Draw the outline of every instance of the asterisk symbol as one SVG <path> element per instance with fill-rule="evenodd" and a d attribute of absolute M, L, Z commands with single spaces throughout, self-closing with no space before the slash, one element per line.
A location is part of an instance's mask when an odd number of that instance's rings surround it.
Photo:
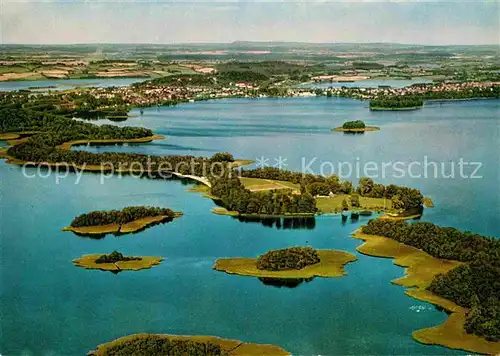
<path fill-rule="evenodd" d="M 286 164 L 287 158 L 284 158 L 280 156 L 279 157 L 274 159 L 276 163 L 274 165 L 275 168 L 282 169 L 287 166 L 287 162 Z"/>
<path fill-rule="evenodd" d="M 256 158 L 256 164 L 257 168 L 264 168 L 268 166 L 269 166 L 269 162 L 268 164 L 269 159 L 264 157 L 264 156 L 259 157 L 261 158 Z"/>

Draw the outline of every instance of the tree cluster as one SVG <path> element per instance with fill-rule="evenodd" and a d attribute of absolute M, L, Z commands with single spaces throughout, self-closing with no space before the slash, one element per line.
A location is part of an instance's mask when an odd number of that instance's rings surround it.
<path fill-rule="evenodd" d="M 320 259 L 316 250 L 310 247 L 293 247 L 269 251 L 257 258 L 257 268 L 261 270 L 277 271 L 286 270 L 292 270 L 294 269 L 299 270 L 307 266 L 319 263 Z"/>
<path fill-rule="evenodd" d="M 168 208 L 164 208 L 143 206 L 132 206 L 130 207 L 126 207 L 121 210 L 99 211 L 94 211 L 80 215 L 74 218 L 70 225 L 73 227 L 98 226 L 112 224 L 125 224 L 132 221 L 147 217 L 164 216 L 175 218 L 175 212 Z"/>
<path fill-rule="evenodd" d="M 106 254 L 102 255 L 95 260 L 95 263 L 99 264 L 106 263 L 115 263 L 121 261 L 125 261 L 142 260 L 142 258 L 141 257 L 129 256 L 125 256 L 121 253 L 117 251 L 114 251 L 110 254 L 106 255 Z"/>
<path fill-rule="evenodd" d="M 220 153 L 216 153 L 209 159 L 213 162 L 234 162 L 234 158 L 233 155 L 227 152 L 221 152 L 223 153 L 218 152 Z"/>
<path fill-rule="evenodd" d="M 420 190 L 392 184 L 385 186 L 381 184 L 375 184 L 371 178 L 360 178 L 356 192 L 362 197 L 381 198 L 386 198 L 392 201 L 392 208 L 406 210 L 420 207 L 423 203 L 423 197 Z"/>
<path fill-rule="evenodd" d="M 366 127 L 364 122 L 360 120 L 355 120 L 357 121 L 349 121 L 345 122 L 342 126 L 343 129 L 363 129 Z"/>

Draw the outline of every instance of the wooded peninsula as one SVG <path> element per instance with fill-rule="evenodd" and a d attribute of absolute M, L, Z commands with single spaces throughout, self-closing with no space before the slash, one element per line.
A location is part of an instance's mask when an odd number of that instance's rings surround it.
<path fill-rule="evenodd" d="M 450 261 L 451 265 L 445 271 L 431 275 L 430 281 L 419 285 L 422 290 L 417 290 L 413 296 L 436 304 L 453 312 L 462 313 L 463 317 L 462 330 L 464 334 L 473 334 L 480 338 L 468 338 L 469 342 L 458 345 L 447 337 L 447 333 L 454 331 L 451 323 L 447 326 L 443 326 L 443 333 L 437 334 L 432 331 L 425 331 L 416 332 L 416 338 L 425 342 L 430 340 L 451 347 L 461 348 L 474 352 L 494 354 L 500 352 L 500 297 L 500 241 L 496 239 L 458 230 L 450 227 L 440 227 L 428 222 L 419 222 L 410 224 L 403 221 L 395 221 L 383 219 L 374 219 L 361 229 L 362 239 L 378 236 L 391 239 L 403 244 L 420 250 L 439 260 Z M 385 256 L 383 242 L 366 251 L 370 254 Z M 425 273 L 432 273 L 432 268 L 428 267 Z M 453 302 L 451 306 L 446 301 Z M 453 320 L 460 318 L 456 315 Z M 375 247 L 379 245 L 382 249 Z"/>

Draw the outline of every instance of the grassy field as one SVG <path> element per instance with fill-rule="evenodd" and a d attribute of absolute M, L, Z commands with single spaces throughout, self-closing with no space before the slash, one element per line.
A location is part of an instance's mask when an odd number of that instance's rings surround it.
<path fill-rule="evenodd" d="M 253 178 L 241 177 L 240 180 L 245 187 L 246 188 L 252 191 L 262 191 L 278 189 L 291 189 L 300 192 L 300 185 L 285 181 L 268 180 L 268 179 Z"/>
<path fill-rule="evenodd" d="M 316 198 L 317 206 L 321 213 L 337 213 L 343 211 L 342 203 L 345 198 L 347 201 L 349 210 L 366 210 L 387 211 L 391 209 L 392 205 L 390 200 L 383 198 L 375 198 L 359 197 L 360 207 L 352 207 L 349 195 L 336 195 L 332 197 L 320 197 Z"/>
<path fill-rule="evenodd" d="M 21 80 L 25 79 L 36 80 L 50 78 L 66 78 L 77 79 L 101 77 L 110 77 L 114 78 L 127 77 L 148 77 L 155 78 L 173 75 L 184 74 L 193 74 L 197 73 L 194 69 L 187 65 L 181 65 L 173 63 L 144 63 L 140 61 L 120 62 L 122 61 L 95 61 L 95 59 L 85 64 L 47 64 L 47 65 L 32 63 L 5 65 L 0 65 L 0 80 Z"/>
<path fill-rule="evenodd" d="M 9 73 L 22 73 L 29 72 L 31 71 L 27 68 L 22 66 L 9 66 L 4 65 L 0 66 L 0 74 Z"/>

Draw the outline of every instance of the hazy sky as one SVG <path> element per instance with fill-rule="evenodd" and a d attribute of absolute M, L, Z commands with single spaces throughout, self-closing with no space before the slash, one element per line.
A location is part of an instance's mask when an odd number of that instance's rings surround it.
<path fill-rule="evenodd" d="M 230 42 L 238 40 L 269 41 L 346 42 L 387 42 L 433 44 L 496 44 L 500 42 L 499 13 L 500 1 L 384 1 L 323 1 L 319 0 L 299 1 L 233 1 L 229 2 L 181 0 L 173 1 L 158 0 L 154 1 L 141 0 L 131 1 L 105 0 L 0 0 L 1 16 L 1 29 L 0 36 L 2 43 L 30 43 L 34 44 L 51 43 L 172 43 L 195 42 Z"/>

